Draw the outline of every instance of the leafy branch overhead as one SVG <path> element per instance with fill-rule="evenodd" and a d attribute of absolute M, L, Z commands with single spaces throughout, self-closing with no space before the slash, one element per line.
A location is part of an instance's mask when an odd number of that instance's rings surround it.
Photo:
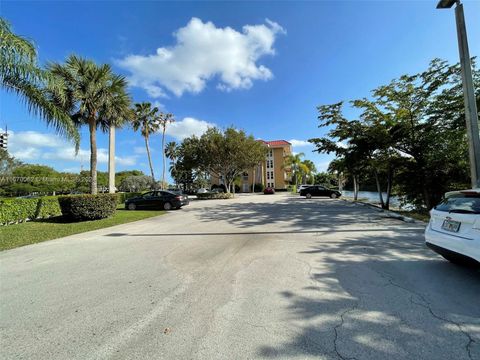
<path fill-rule="evenodd" d="M 356 193 L 362 177 L 374 176 L 380 200 L 384 207 L 388 208 L 390 195 L 393 191 L 419 207 L 431 208 L 433 204 L 439 201 L 443 193 L 461 184 L 468 186 L 468 165 L 463 96 L 460 69 L 459 64 L 451 65 L 444 61 L 435 58 L 424 72 L 413 75 L 405 75 L 373 90 L 370 97 L 353 100 L 348 104 L 359 116 L 349 119 L 343 115 L 344 102 L 318 106 L 319 127 L 328 128 L 327 134 L 323 137 L 309 139 L 315 146 L 317 152 L 335 154 L 336 158 L 330 165 L 330 169 L 346 174 L 352 178 Z M 477 103 L 480 99 L 480 72 L 474 67 L 474 80 L 477 91 Z M 382 195 L 384 190 L 388 194 L 385 202 Z"/>

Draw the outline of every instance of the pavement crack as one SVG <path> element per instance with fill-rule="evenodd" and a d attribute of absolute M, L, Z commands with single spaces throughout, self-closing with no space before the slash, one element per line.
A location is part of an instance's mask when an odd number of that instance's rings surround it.
<path fill-rule="evenodd" d="M 468 341 L 465 346 L 465 350 L 468 356 L 468 358 L 474 360 L 471 351 L 472 345 L 477 342 L 468 332 L 464 330 L 461 323 L 455 321 L 439 315 L 433 310 L 430 302 L 421 294 L 405 287 L 394 282 L 392 278 L 388 275 L 380 272 L 374 269 L 371 269 L 378 274 L 384 279 L 388 281 L 388 285 L 387 283 L 386 286 L 391 286 L 396 287 L 405 291 L 411 294 L 409 298 L 410 302 L 415 305 L 420 306 L 426 309 L 430 314 L 433 317 L 440 321 L 456 326 L 462 334 L 466 337 Z M 414 301 L 414 296 L 418 297 L 421 301 L 419 302 Z"/>
<path fill-rule="evenodd" d="M 344 316 L 347 314 L 356 310 L 358 306 L 358 302 L 351 307 L 343 311 L 340 315 L 340 323 L 338 324 L 333 328 L 334 332 L 334 338 L 333 343 L 334 347 L 334 351 L 338 358 L 342 360 L 357 360 L 357 358 L 353 357 L 348 357 L 344 356 L 339 352 L 338 347 L 338 340 L 339 336 L 338 331 L 344 324 Z"/>
<path fill-rule="evenodd" d="M 468 343 L 465 346 L 465 350 L 469 358 L 473 360 L 473 355 L 472 357 L 471 349 L 472 345 L 476 342 L 468 332 L 463 329 L 462 324 L 459 323 L 441 316 L 435 313 L 431 307 L 430 303 L 421 298 L 424 303 L 415 302 L 412 294 L 410 297 L 410 303 L 426 308 L 431 315 L 438 320 L 451 324 L 457 327 L 462 334 L 468 339 Z"/>

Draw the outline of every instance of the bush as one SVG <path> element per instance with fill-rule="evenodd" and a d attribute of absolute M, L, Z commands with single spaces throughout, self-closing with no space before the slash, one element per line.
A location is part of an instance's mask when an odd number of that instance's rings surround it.
<path fill-rule="evenodd" d="M 93 220 L 106 218 L 112 216 L 115 212 L 117 205 L 117 200 L 118 198 L 116 194 L 97 194 L 95 195 L 85 195 L 63 196 L 58 198 L 62 214 L 67 218 L 74 220 Z"/>
<path fill-rule="evenodd" d="M 233 194 L 231 193 L 203 193 L 201 194 L 197 194 L 197 198 L 201 200 L 216 199 L 229 199 L 233 198 Z"/>
<path fill-rule="evenodd" d="M 32 198 L 30 199 L 6 199 L 0 201 L 0 224 L 7 225 L 13 223 L 23 222 L 28 220 L 35 219 L 37 208 L 38 198 Z"/>
<path fill-rule="evenodd" d="M 35 200 L 38 200 L 36 209 L 35 218 L 46 218 L 63 215 L 62 214 L 59 204 L 58 197 L 54 196 L 45 196 Z"/>
<path fill-rule="evenodd" d="M 255 192 L 263 192 L 264 188 L 264 185 L 260 183 L 256 183 L 255 186 Z M 250 188 L 251 191 L 253 191 L 253 185 L 251 185 Z"/>

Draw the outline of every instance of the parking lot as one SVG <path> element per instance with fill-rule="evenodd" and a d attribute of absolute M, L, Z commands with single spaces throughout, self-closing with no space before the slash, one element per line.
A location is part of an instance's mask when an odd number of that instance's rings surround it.
<path fill-rule="evenodd" d="M 187 207 L 150 219 L 7 251 L 0 253 L 2 358 L 11 359 L 372 359 L 480 359 L 480 271 L 452 265 L 426 248 L 423 242 L 425 224 L 404 222 L 384 217 L 383 213 L 338 199 L 317 198 L 306 199 L 284 194 L 239 196 L 231 200 L 194 201 Z"/>

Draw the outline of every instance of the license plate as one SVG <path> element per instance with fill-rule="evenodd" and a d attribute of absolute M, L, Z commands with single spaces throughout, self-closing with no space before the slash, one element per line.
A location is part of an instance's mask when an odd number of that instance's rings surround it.
<path fill-rule="evenodd" d="M 442 225 L 442 229 L 447 231 L 454 232 L 458 232 L 461 224 L 461 222 L 445 219 Z"/>

